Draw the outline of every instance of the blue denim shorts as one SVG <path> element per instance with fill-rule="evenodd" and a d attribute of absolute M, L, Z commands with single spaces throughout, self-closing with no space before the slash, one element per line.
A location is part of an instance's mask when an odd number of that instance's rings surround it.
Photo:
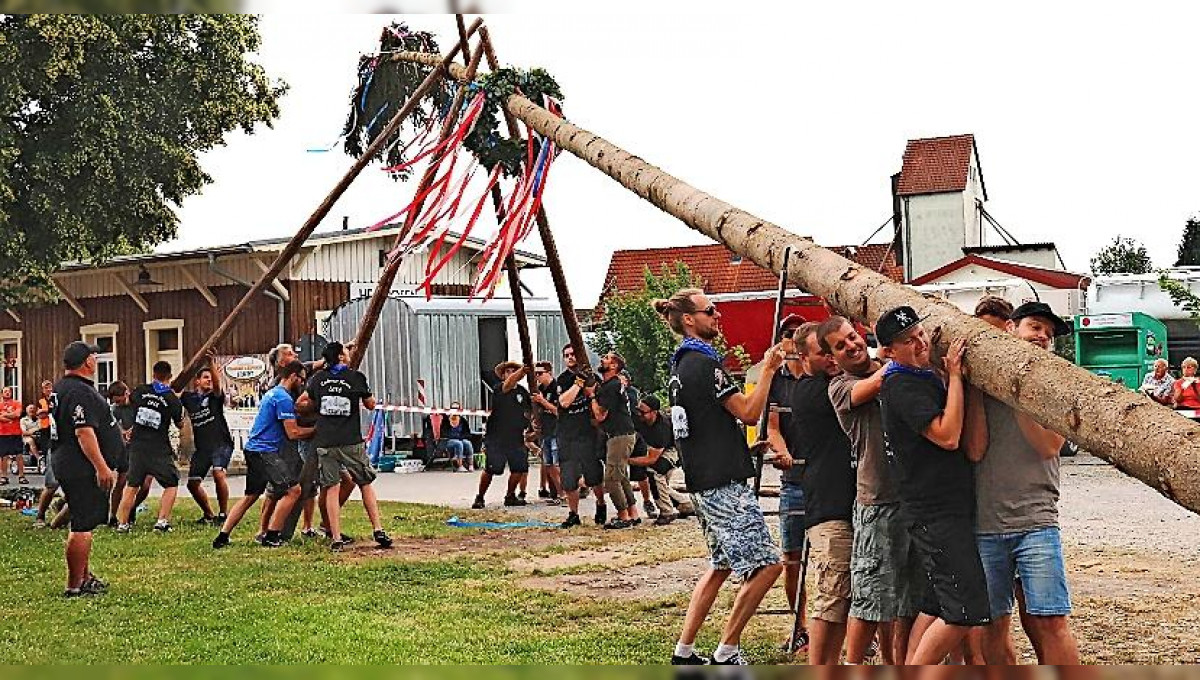
<path fill-rule="evenodd" d="M 541 443 L 541 451 L 543 464 L 549 466 L 553 465 L 555 466 L 559 465 L 559 449 L 557 439 L 555 436 L 544 437 Z"/>
<path fill-rule="evenodd" d="M 1056 526 L 1025 532 L 976 536 L 979 553 L 984 568 L 993 618 L 1012 614 L 1014 607 L 1014 579 L 1019 578 L 1024 594 L 1027 613 L 1037 616 L 1067 616 L 1072 611 L 1059 530 Z"/>
<path fill-rule="evenodd" d="M 780 537 L 782 550 L 786 553 L 802 551 L 805 533 L 804 514 L 805 500 L 803 490 L 799 484 L 784 482 L 781 488 L 779 499 Z"/>
<path fill-rule="evenodd" d="M 729 570 L 739 579 L 744 581 L 761 568 L 780 563 L 780 557 L 752 488 L 744 482 L 732 482 L 723 486 L 691 494 L 700 525 L 709 549 L 712 569 Z"/>

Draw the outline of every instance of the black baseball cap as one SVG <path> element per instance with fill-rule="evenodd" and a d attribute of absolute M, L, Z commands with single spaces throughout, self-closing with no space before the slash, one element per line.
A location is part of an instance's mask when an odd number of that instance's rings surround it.
<path fill-rule="evenodd" d="M 87 360 L 89 356 L 100 353 L 99 347 L 80 341 L 74 341 L 65 348 L 63 354 L 63 366 L 68 370 L 72 370 L 80 368 Z"/>
<path fill-rule="evenodd" d="M 920 317 L 911 306 L 901 306 L 884 312 L 877 321 L 875 329 L 876 337 L 881 345 L 889 345 L 900 335 L 918 324 L 928 317 Z"/>
<path fill-rule="evenodd" d="M 1052 323 L 1055 337 L 1071 333 L 1071 327 L 1051 309 L 1048 304 L 1041 302 L 1027 302 L 1017 307 L 1011 315 L 1010 320 L 1017 324 L 1022 318 L 1031 317 L 1038 317 L 1046 319 Z"/>

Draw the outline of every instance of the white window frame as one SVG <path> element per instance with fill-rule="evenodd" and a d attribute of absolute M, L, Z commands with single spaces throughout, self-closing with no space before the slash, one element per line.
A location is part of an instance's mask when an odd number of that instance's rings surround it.
<path fill-rule="evenodd" d="M 159 319 L 142 323 L 143 334 L 146 380 L 147 384 L 153 380 L 152 371 L 153 364 L 163 357 L 153 346 L 152 339 L 154 333 L 158 331 L 175 329 L 178 333 L 179 349 L 170 353 L 174 355 L 177 354 L 179 360 L 175 370 L 182 370 L 184 359 L 183 353 L 184 339 L 183 335 L 185 323 L 183 319 Z"/>
<path fill-rule="evenodd" d="M 97 355 L 97 364 L 106 363 L 111 365 L 110 373 L 114 382 L 120 379 L 117 345 L 119 325 L 110 323 L 97 323 L 79 327 L 81 340 L 95 346 L 99 337 L 112 337 L 113 352 Z M 97 382 L 97 388 L 104 394 L 108 385 Z M 99 370 L 96 377 L 99 378 Z"/>
<path fill-rule="evenodd" d="M 17 346 L 17 366 L 16 385 L 14 385 L 14 399 L 22 402 L 23 394 L 22 386 L 23 382 L 23 361 L 24 357 L 23 340 L 23 331 L 7 330 L 0 330 L 0 361 L 4 360 L 2 349 L 3 345 L 15 343 Z M 0 387 L 5 386 L 0 383 Z"/>

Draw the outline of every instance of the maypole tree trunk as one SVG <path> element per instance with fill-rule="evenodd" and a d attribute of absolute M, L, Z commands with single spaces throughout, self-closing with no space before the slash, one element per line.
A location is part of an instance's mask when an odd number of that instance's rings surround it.
<path fill-rule="evenodd" d="M 794 234 L 697 189 L 603 139 L 552 114 L 520 95 L 511 95 L 504 106 L 512 115 L 656 206 L 741 255 L 772 271 L 780 265 L 784 248 L 793 247 L 788 276 L 802 288 L 829 301 L 836 309 L 864 323 L 872 323 L 882 312 L 899 305 L 910 305 L 929 317 L 926 323 L 936 344 L 943 350 L 952 339 L 966 339 L 968 380 L 988 394 L 1029 414 L 1036 420 L 1159 491 L 1168 498 L 1193 511 L 1200 511 L 1200 426 L 1133 391 L 1100 378 L 1048 352 L 999 331 L 942 300 L 931 299 Z M 438 61 L 436 56 L 403 52 L 397 58 L 429 64 Z M 451 68 L 451 76 L 462 79 L 462 68 Z"/>

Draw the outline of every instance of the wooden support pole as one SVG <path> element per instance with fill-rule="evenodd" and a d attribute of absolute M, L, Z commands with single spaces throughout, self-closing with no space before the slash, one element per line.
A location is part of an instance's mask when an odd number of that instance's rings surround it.
<path fill-rule="evenodd" d="M 253 285 L 221 324 L 196 352 L 171 383 L 173 389 L 179 390 L 188 384 L 196 370 L 207 361 L 206 354 L 225 338 L 231 330 L 239 317 L 256 297 L 273 281 L 301 248 L 306 240 L 330 211 L 335 203 L 417 107 L 430 89 L 445 77 L 445 69 L 453 60 L 458 51 L 456 46 L 444 57 L 439 57 L 430 74 L 417 87 L 410 98 L 392 118 L 316 209 L 284 249 L 280 252 L 266 274 Z M 473 23 L 468 32 L 474 32 L 482 26 L 482 20 Z"/>
<path fill-rule="evenodd" d="M 277 276 L 273 276 L 271 280 L 271 285 L 275 292 L 282 298 L 284 302 L 290 302 L 291 298 L 288 289 L 278 280 Z M 263 272 L 264 277 L 271 274 L 271 268 L 265 263 L 255 257 L 250 258 L 256 266 Z"/>
<path fill-rule="evenodd" d="M 19 315 L 15 310 L 9 307 L 5 307 L 5 311 L 13 320 L 15 322 L 19 324 L 22 323 L 21 317 Z"/>
<path fill-rule="evenodd" d="M 180 265 L 180 271 L 182 275 L 200 294 L 207 302 L 210 306 L 214 308 L 218 307 L 218 301 L 216 297 L 212 292 L 188 266 L 184 265 Z"/>
<path fill-rule="evenodd" d="M 384 306 L 403 260 L 402 256 L 397 255 L 388 259 L 373 292 L 359 327 L 355 340 L 355 347 L 348 365 L 356 370 L 364 357 Z M 443 123 L 438 142 L 445 140 L 453 133 L 467 88 L 460 86 L 455 94 L 446 118 Z M 398 247 L 408 235 L 412 229 L 424 203 L 420 201 L 406 214 L 403 226 L 396 237 L 394 247 Z M 435 179 L 436 169 L 431 162 L 417 186 L 414 195 L 419 197 Z M 472 81 L 482 56 L 482 45 L 478 45 L 464 73 L 467 82 Z M 450 54 L 457 54 L 463 47 L 458 44 Z"/>
<path fill-rule="evenodd" d="M 567 332 L 580 371 L 586 374 L 591 372 L 590 360 L 567 283 L 554 237 L 549 224 L 544 205 L 540 205 L 536 217 L 539 233 Z M 480 32 L 480 40 L 484 48 L 490 70 L 495 71 L 500 67 L 488 30 L 485 26 Z M 517 122 L 507 109 L 502 107 L 503 115 L 511 138 L 520 139 L 520 132 Z"/>
<path fill-rule="evenodd" d="M 63 299 L 80 318 L 85 318 L 86 316 L 84 309 L 77 299 L 67 290 L 63 284 L 54 277 L 50 277 L 50 281 L 58 293 Z"/>
<path fill-rule="evenodd" d="M 144 313 L 149 313 L 149 309 L 148 304 L 144 297 L 138 292 L 132 288 L 132 286 L 116 273 L 112 273 L 111 277 L 123 291 L 127 294 Z"/>

